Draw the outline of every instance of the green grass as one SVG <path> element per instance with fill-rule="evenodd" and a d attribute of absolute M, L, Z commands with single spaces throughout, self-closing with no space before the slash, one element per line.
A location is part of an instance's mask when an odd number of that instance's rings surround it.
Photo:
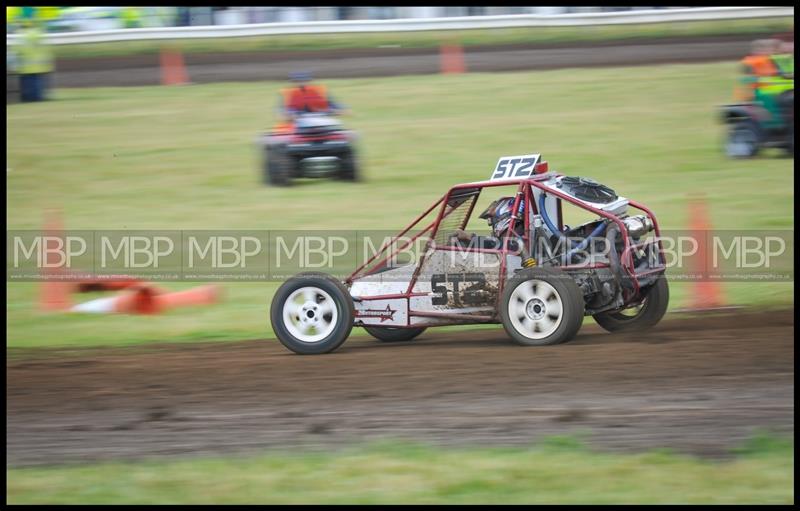
<path fill-rule="evenodd" d="M 687 228 L 687 197 L 698 190 L 706 194 L 715 229 L 793 229 L 793 161 L 772 150 L 752 161 L 730 161 L 720 151 L 725 128 L 718 122 L 717 106 L 730 101 L 738 69 L 736 62 L 710 64 L 334 80 L 325 83 L 353 112 L 344 122 L 359 131 L 366 182 L 355 184 L 319 180 L 283 190 L 262 186 L 255 135 L 275 122 L 273 111 L 282 82 L 228 83 L 189 86 L 57 90 L 55 102 L 9 105 L 7 116 L 7 229 L 40 229 L 45 208 L 62 207 L 67 229 L 400 229 L 454 184 L 488 178 L 499 156 L 540 151 L 557 172 L 592 177 L 653 208 L 664 230 Z M 216 306 L 180 309 L 156 317 L 47 315 L 37 311 L 38 287 L 31 283 L 8 283 L 7 288 L 7 347 L 116 345 L 160 341 L 220 340 L 270 338 L 268 307 L 277 283 L 225 283 L 225 302 Z M 793 283 L 723 283 L 728 302 L 748 305 L 791 306 Z M 671 308 L 685 306 L 691 288 L 682 282 L 671 284 Z M 166 283 L 174 290 L 191 285 Z"/>
<path fill-rule="evenodd" d="M 58 58 L 73 58 L 146 54 L 156 54 L 165 45 L 179 48 L 186 52 L 228 52 L 299 51 L 330 49 L 359 49 L 398 45 L 407 48 L 422 48 L 435 47 L 444 42 L 459 41 L 465 46 L 511 44 L 555 44 L 575 42 L 589 42 L 643 38 L 652 39 L 693 36 L 736 35 L 758 35 L 793 31 L 793 17 L 754 19 L 662 23 L 646 24 L 593 26 L 459 30 L 441 31 L 390 32 L 355 34 L 313 34 L 248 37 L 215 39 L 188 39 L 177 41 L 148 41 L 61 45 L 54 47 Z"/>
<path fill-rule="evenodd" d="M 334 453 L 274 454 L 248 458 L 202 459 L 97 464 L 66 467 L 7 469 L 7 502 L 11 504 L 303 504 L 637 504 L 792 504 L 794 500 L 793 441 L 760 436 L 744 446 L 736 458 L 723 461 L 702 460 L 663 451 L 635 454 L 611 454 L 588 451 L 580 442 L 570 438 L 554 438 L 529 448 L 494 448 L 442 449 L 415 444 L 384 442 Z"/>

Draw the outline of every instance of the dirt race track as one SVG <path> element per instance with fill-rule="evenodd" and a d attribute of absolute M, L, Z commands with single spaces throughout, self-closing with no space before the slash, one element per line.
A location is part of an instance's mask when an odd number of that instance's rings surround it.
<path fill-rule="evenodd" d="M 465 48 L 464 60 L 469 72 L 486 72 L 553 69 L 577 67 L 618 66 L 737 60 L 748 53 L 750 42 L 759 35 L 682 38 L 663 40 L 640 40 L 563 44 L 548 46 L 523 44 Z M 420 74 L 434 74 L 440 72 L 440 57 L 437 48 L 404 48 L 389 47 L 358 50 L 328 50 L 293 52 L 253 52 L 205 54 L 188 53 L 184 57 L 189 80 L 194 83 L 233 81 L 285 80 L 290 72 L 302 69 L 312 71 L 317 78 L 342 78 Z M 154 54 L 124 57 L 107 57 L 72 60 L 61 59 L 56 63 L 55 87 L 133 86 L 156 85 L 160 83 L 159 56 Z"/>
<path fill-rule="evenodd" d="M 594 448 L 624 452 L 663 447 L 703 456 L 720 457 L 759 428 L 794 435 L 794 364 L 793 311 L 683 317 L 676 314 L 645 335 L 606 335 L 589 318 L 574 342 L 556 347 L 528 348 L 511 344 L 502 328 L 450 333 L 428 331 L 415 341 L 387 345 L 364 336 L 360 328 L 336 353 L 322 356 L 294 356 L 273 339 L 222 343 L 155 345 L 131 348 L 51 350 L 29 358 L 12 351 L 7 363 L 7 465 L 16 466 L 101 460 L 264 452 L 271 449 L 330 448 L 381 438 L 409 439 L 441 445 L 526 445 L 545 435 L 586 432 L 586 440 Z"/>

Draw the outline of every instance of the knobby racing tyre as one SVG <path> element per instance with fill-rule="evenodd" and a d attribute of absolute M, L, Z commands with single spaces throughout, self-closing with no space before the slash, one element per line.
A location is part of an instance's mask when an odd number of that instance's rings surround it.
<path fill-rule="evenodd" d="M 288 349 L 299 354 L 319 354 L 328 353 L 339 347 L 348 337 L 352 329 L 355 312 L 351 296 L 343 284 L 331 276 L 323 273 L 308 272 L 296 275 L 280 286 L 272 301 L 270 315 L 272 327 L 279 341 Z"/>
<path fill-rule="evenodd" d="M 602 312 L 592 316 L 601 327 L 610 332 L 631 331 L 643 331 L 656 325 L 663 317 L 667 309 L 669 301 L 669 289 L 667 280 L 662 274 L 649 289 L 642 302 L 639 306 L 612 312 Z"/>
<path fill-rule="evenodd" d="M 522 270 L 507 281 L 503 291 L 498 312 L 502 323 L 509 336 L 518 344 L 532 346 L 552 345 L 567 342 L 576 335 L 582 324 L 585 306 L 582 292 L 572 278 L 566 273 L 558 269 L 537 267 Z"/>
<path fill-rule="evenodd" d="M 733 158 L 750 158 L 755 156 L 759 152 L 760 144 L 760 136 L 758 126 L 752 121 L 743 121 L 732 124 L 729 129 L 728 136 L 725 146 L 725 150 L 728 157 Z"/>
<path fill-rule="evenodd" d="M 426 327 L 412 328 L 400 328 L 386 327 L 364 326 L 363 328 L 372 336 L 378 340 L 384 342 L 398 342 L 409 341 L 415 338 L 425 331 Z"/>
<path fill-rule="evenodd" d="M 360 181 L 360 170 L 357 155 L 355 149 L 349 148 L 340 155 L 341 162 L 341 166 L 339 174 L 339 179 L 350 181 Z"/>
<path fill-rule="evenodd" d="M 291 169 L 292 161 L 289 155 L 281 148 L 266 148 L 265 177 L 266 183 L 275 186 L 287 186 L 291 184 Z"/>

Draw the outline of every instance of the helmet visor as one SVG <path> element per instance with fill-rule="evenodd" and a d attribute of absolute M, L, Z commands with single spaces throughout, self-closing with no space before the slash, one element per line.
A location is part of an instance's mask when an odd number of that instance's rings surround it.
<path fill-rule="evenodd" d="M 479 218 L 484 219 L 489 219 L 493 217 L 497 208 L 505 201 L 513 200 L 515 198 L 510 196 L 504 196 L 506 197 L 501 197 L 492 202 L 479 216 Z"/>
<path fill-rule="evenodd" d="M 497 199 L 490 204 L 479 216 L 479 218 L 484 219 L 488 219 L 492 216 L 497 205 L 500 201 L 500 199 Z"/>

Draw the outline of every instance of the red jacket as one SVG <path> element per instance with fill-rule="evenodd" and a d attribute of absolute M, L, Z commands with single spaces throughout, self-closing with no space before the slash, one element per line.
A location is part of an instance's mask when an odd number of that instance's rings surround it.
<path fill-rule="evenodd" d="M 325 87 L 320 85 L 305 85 L 283 90 L 284 102 L 285 109 L 302 111 L 306 110 L 311 111 L 325 111 L 329 109 L 329 105 Z"/>

